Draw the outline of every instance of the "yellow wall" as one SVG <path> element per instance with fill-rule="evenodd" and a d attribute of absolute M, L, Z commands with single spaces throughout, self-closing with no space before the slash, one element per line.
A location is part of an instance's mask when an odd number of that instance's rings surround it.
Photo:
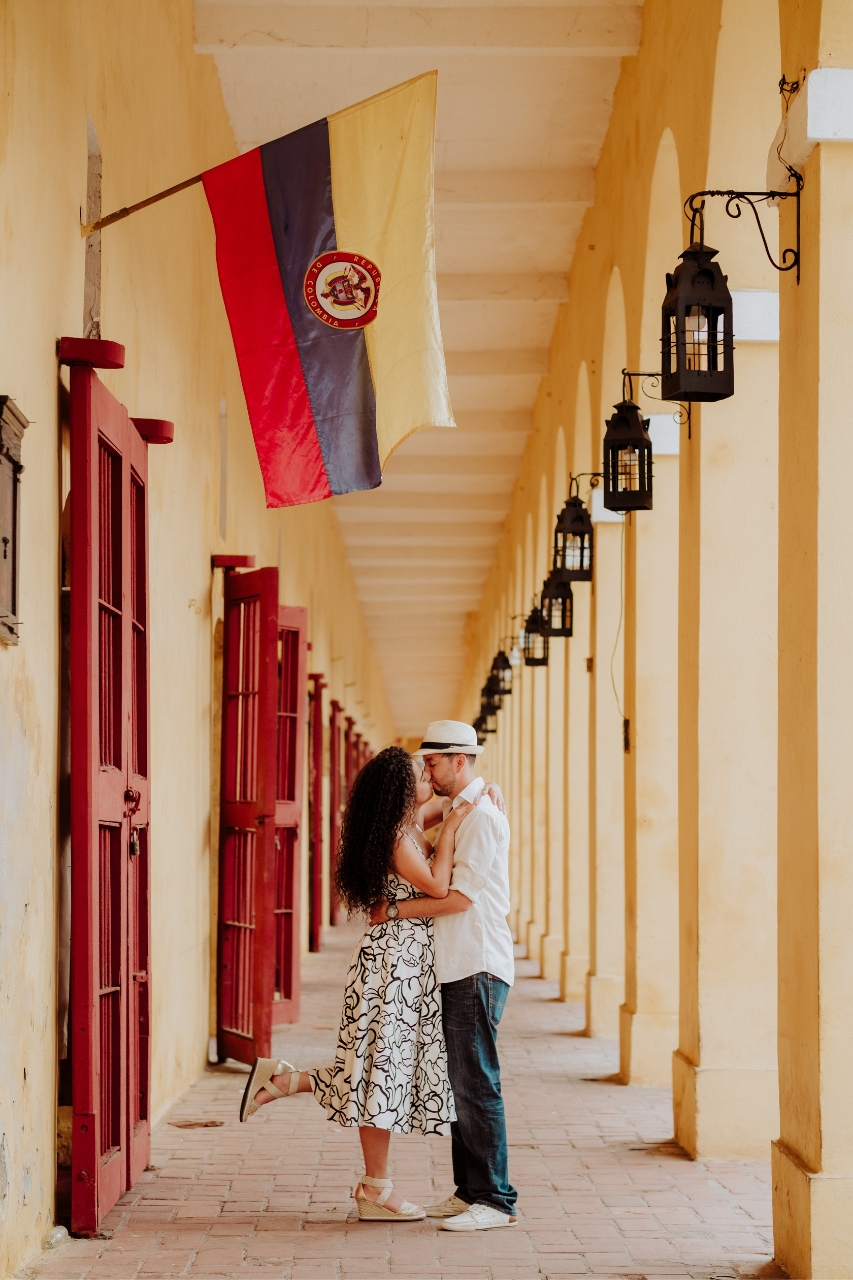
<path fill-rule="evenodd" d="M 192 0 L 109 0 L 56 4 L 11 0 L 0 8 L 3 90 L 0 99 L 0 391 L 11 396 L 31 422 L 24 443 L 20 645 L 0 647 L 0 1130 L 0 1273 L 6 1277 L 36 1248 L 52 1223 L 55 1156 L 57 840 L 60 450 L 56 338 L 82 333 L 84 244 L 79 234 L 80 210 L 86 204 L 87 116 L 94 122 L 103 158 L 103 212 L 133 202 L 235 154 L 213 60 L 194 54 Z M 324 672 L 336 696 L 377 749 L 395 732 L 330 503 L 279 513 L 267 512 L 215 271 L 212 225 L 198 186 L 103 232 L 102 334 L 127 346 L 127 367 L 103 378 L 132 414 L 174 419 L 175 444 L 150 450 L 151 582 L 153 1115 L 157 1117 L 204 1068 L 208 1046 L 211 897 L 212 638 L 221 585 L 211 577 L 210 555 L 222 551 L 249 553 L 281 570 L 281 601 L 309 608 L 310 669 Z M 228 419 L 227 538 L 219 538 L 219 403 L 225 395 Z"/>

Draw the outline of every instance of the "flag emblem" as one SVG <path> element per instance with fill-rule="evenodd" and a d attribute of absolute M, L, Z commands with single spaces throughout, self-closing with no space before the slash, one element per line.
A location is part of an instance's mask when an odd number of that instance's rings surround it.
<path fill-rule="evenodd" d="M 309 308 L 318 319 L 332 328 L 347 329 L 363 328 L 376 319 L 381 274 L 375 263 L 361 255 L 338 250 L 320 254 L 309 267 L 304 283 L 304 297 Z"/>

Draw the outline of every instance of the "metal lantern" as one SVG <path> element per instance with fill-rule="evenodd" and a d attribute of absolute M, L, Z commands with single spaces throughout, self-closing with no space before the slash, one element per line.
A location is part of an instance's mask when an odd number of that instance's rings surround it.
<path fill-rule="evenodd" d="M 628 398 L 614 406 L 616 412 L 606 423 L 603 466 L 604 476 L 603 506 L 613 511 L 652 510 L 652 448 L 648 430 L 648 422 L 637 405 Z"/>
<path fill-rule="evenodd" d="M 734 395 L 732 298 L 719 264 L 713 261 L 718 251 L 701 242 L 693 243 L 694 222 L 691 228 L 691 245 L 680 255 L 681 261 L 672 274 L 666 273 L 667 291 L 662 308 L 662 367 L 661 390 L 663 399 L 692 402 L 716 401 Z"/>
<path fill-rule="evenodd" d="M 558 517 L 554 532 L 553 569 L 565 571 L 569 581 L 592 581 L 594 533 L 590 514 L 577 493 L 578 481 L 573 476 L 570 485 L 570 495 L 562 511 Z"/>
<path fill-rule="evenodd" d="M 499 710 L 503 705 L 503 699 L 505 695 L 500 678 L 494 672 L 490 672 L 485 685 L 482 691 L 483 696 L 491 700 Z"/>
<path fill-rule="evenodd" d="M 499 706 L 484 693 L 481 701 L 480 718 L 482 722 L 484 732 L 488 734 L 496 733 L 498 728 L 497 719 L 497 713 Z"/>
<path fill-rule="evenodd" d="M 506 696 L 512 693 L 512 663 L 502 648 L 496 655 L 491 666 L 491 672 L 500 682 L 500 688 L 502 696 Z"/>
<path fill-rule="evenodd" d="M 477 743 L 481 746 L 485 745 L 486 737 L 485 719 L 482 714 L 475 719 L 473 725 L 477 738 Z"/>
<path fill-rule="evenodd" d="M 573 600 L 569 570 L 554 568 L 550 573 L 542 588 L 541 599 L 541 611 L 547 635 L 551 637 L 572 637 Z"/>
<path fill-rule="evenodd" d="M 549 649 L 549 637 L 545 627 L 543 616 L 539 607 L 534 605 L 526 621 L 523 636 L 524 665 L 534 667 L 548 665 Z"/>

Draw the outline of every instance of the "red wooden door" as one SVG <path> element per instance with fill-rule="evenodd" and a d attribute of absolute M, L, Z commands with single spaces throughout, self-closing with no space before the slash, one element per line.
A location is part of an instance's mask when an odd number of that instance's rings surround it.
<path fill-rule="evenodd" d="M 329 724 L 330 730 L 330 790 L 329 836 L 330 840 L 330 914 L 329 923 L 334 926 L 342 922 L 343 914 L 335 883 L 335 871 L 341 827 L 342 809 L 341 742 L 341 718 L 342 708 L 336 700 L 332 700 L 331 704 Z"/>
<path fill-rule="evenodd" d="M 228 1057 L 251 1063 L 255 1056 L 270 1056 L 271 1010 L 274 979 L 273 878 L 275 843 L 277 645 L 278 641 L 278 569 L 264 568 L 248 573 L 227 572 L 225 576 L 225 600 L 220 817 L 218 1051 L 221 1061 Z"/>
<path fill-rule="evenodd" d="M 323 752 L 323 724 L 322 695 L 326 686 L 322 673 L 308 673 L 313 686 L 310 692 L 309 742 L 309 950 L 314 953 L 321 950 L 322 908 L 322 851 L 323 829 L 322 782 Z"/>
<path fill-rule="evenodd" d="M 307 652 L 307 609 L 282 605 L 278 612 L 278 632 L 277 739 L 274 900 L 275 934 L 275 972 L 272 1012 L 273 1025 L 298 1021 L 300 1009 L 300 827 L 303 801 Z"/>
<path fill-rule="evenodd" d="M 72 1230 L 93 1235 L 104 1215 L 148 1163 L 150 1144 L 149 1103 L 149 868 L 147 446 L 125 410 L 87 366 L 71 368 L 71 916 L 72 1196 Z"/>

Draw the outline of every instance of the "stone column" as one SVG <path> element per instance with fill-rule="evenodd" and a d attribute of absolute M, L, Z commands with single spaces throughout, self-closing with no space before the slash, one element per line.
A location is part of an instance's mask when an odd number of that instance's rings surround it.
<path fill-rule="evenodd" d="M 620 1012 L 620 1075 L 624 1083 L 667 1086 L 671 1080 L 673 1052 L 678 1042 L 678 895 L 677 750 L 678 572 L 678 463 L 679 429 L 671 414 L 651 418 L 654 459 L 654 510 L 628 515 L 626 529 L 625 712 L 628 722 L 628 751 L 625 755 L 625 1001 Z"/>
<path fill-rule="evenodd" d="M 849 479 L 851 346 L 853 331 L 853 122 L 836 111 L 853 89 L 853 69 L 813 70 L 800 94 L 821 95 L 836 107 L 835 132 L 847 141 L 822 142 L 810 154 L 791 157 L 804 168 L 801 283 L 783 280 L 781 316 L 779 508 L 779 890 L 778 895 L 780 1140 L 773 1145 L 773 1187 L 776 1258 L 795 1277 L 845 1277 L 853 1275 L 853 1105 L 850 1098 L 853 1055 L 853 953 L 851 934 L 853 810 L 853 661 L 853 579 L 849 567 L 853 512 Z M 814 97 L 797 105 L 801 137 L 813 140 L 826 132 L 808 121 Z M 793 243 L 793 211 L 783 210 L 783 243 Z M 843 28 L 853 46 L 849 9 Z"/>
<path fill-rule="evenodd" d="M 778 1125 L 775 1040 L 776 670 L 777 383 L 778 361 L 776 344 L 751 344 L 737 339 L 736 396 L 718 403 L 693 407 L 692 440 L 682 439 L 680 484 L 679 683 L 680 1031 L 673 1066 L 675 1132 L 678 1142 L 692 1155 L 764 1158 Z"/>
<path fill-rule="evenodd" d="M 616 1037 L 619 1033 L 619 1010 L 624 998 L 624 788 L 623 719 L 616 694 L 622 699 L 623 645 L 624 629 L 622 589 L 623 521 L 596 504 L 594 581 L 592 590 L 593 682 L 590 744 L 592 783 L 590 850 L 590 963 L 587 984 L 587 1035 Z"/>
<path fill-rule="evenodd" d="M 520 942 L 522 935 L 521 910 L 522 886 L 521 872 L 522 868 L 521 849 L 524 836 L 524 819 L 522 753 L 522 715 L 524 692 L 523 665 L 513 667 L 513 691 L 509 701 L 508 747 L 509 769 L 511 780 L 511 808 L 510 813 L 511 837 L 510 884 L 511 910 L 509 920 L 515 940 Z M 510 623 L 510 630 L 517 636 L 519 623 L 515 621 Z"/>
<path fill-rule="evenodd" d="M 565 941 L 562 955 L 561 998 L 567 1001 L 585 1001 L 589 959 L 590 770 L 589 766 L 591 685 L 590 588 L 587 584 L 577 584 L 574 590 L 573 638 L 568 642 L 568 718 L 564 776 L 566 791 L 566 835 L 563 910 Z"/>
<path fill-rule="evenodd" d="M 531 812 L 530 867 L 530 915 L 527 933 L 527 955 L 541 964 L 542 940 L 547 930 L 548 848 L 548 668 L 537 667 L 529 669 L 532 710 L 528 748 L 530 759 Z"/>
<path fill-rule="evenodd" d="M 542 976 L 550 980 L 561 980 L 561 959 L 564 946 L 564 886 L 566 847 L 565 795 L 567 726 L 566 677 L 570 640 L 552 639 L 547 677 L 546 706 L 547 724 L 547 871 L 545 913 L 546 935 L 542 938 L 540 951 Z"/>
<path fill-rule="evenodd" d="M 691 438 L 682 432 L 680 463 L 679 616 L 679 838 L 680 952 L 679 1047 L 673 1059 L 675 1134 L 686 1151 L 699 1156 L 765 1158 L 777 1132 L 775 875 L 776 863 L 778 456 L 778 274 L 767 261 L 754 226 L 726 218 L 723 200 L 710 199 L 705 210 L 705 243 L 716 246 L 734 301 L 734 395 L 715 404 L 693 405 Z M 779 119 L 779 100 L 772 87 L 780 67 L 776 0 L 723 0 L 716 61 L 708 165 L 702 187 L 752 189 L 762 186 L 768 145 Z M 772 248 L 778 243 L 773 211 L 761 215 Z"/>

